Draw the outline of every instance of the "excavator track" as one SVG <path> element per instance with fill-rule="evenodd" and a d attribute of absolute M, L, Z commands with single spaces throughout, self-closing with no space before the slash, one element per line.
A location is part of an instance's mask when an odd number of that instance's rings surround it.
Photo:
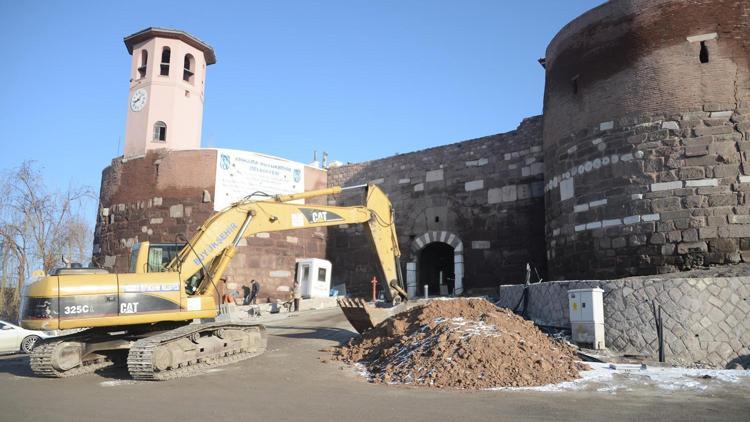
<path fill-rule="evenodd" d="M 56 361 L 59 353 L 59 348 L 64 347 L 65 343 L 71 340 L 70 338 L 62 338 L 64 339 L 53 341 L 47 341 L 39 344 L 33 348 L 30 354 L 30 367 L 33 373 L 38 376 L 52 378 L 61 378 L 88 374 L 104 368 L 118 364 L 109 357 L 102 355 L 96 355 L 82 361 L 76 366 L 72 368 L 64 370 L 60 368 Z"/>
<path fill-rule="evenodd" d="M 254 357 L 261 354 L 266 350 L 267 340 L 264 326 L 251 323 L 242 323 L 212 322 L 214 323 L 193 324 L 185 326 L 136 341 L 130 348 L 127 361 L 128 369 L 132 377 L 137 380 L 166 380 L 197 375 L 204 372 L 208 369 L 229 364 Z"/>

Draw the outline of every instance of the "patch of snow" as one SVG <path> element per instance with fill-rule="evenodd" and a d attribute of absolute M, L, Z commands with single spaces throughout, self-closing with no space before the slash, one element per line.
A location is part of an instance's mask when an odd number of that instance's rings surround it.
<path fill-rule="evenodd" d="M 482 321 L 466 320 L 461 317 L 449 318 L 437 318 L 433 321 L 437 324 L 435 328 L 446 323 L 450 324 L 449 329 L 454 332 L 463 333 L 465 338 L 478 335 L 488 337 L 498 337 L 502 334 L 495 325 L 487 324 Z M 423 326 L 422 331 L 426 330 L 429 326 Z"/>
<path fill-rule="evenodd" d="M 750 389 L 750 371 L 739 370 L 698 369 L 674 367 L 650 367 L 643 369 L 638 365 L 598 363 L 586 362 L 593 369 L 581 372 L 582 378 L 577 380 L 535 387 L 508 387 L 492 388 L 488 390 L 517 391 L 532 391 L 555 392 L 585 390 L 613 394 L 620 392 L 630 392 L 635 390 L 652 389 L 665 392 L 687 391 L 701 393 L 709 392 L 726 387 Z"/>
<path fill-rule="evenodd" d="M 111 380 L 113 381 L 109 381 L 99 382 L 100 386 L 107 387 L 112 387 L 124 385 L 128 385 L 137 384 L 138 382 L 139 381 L 131 380 Z"/>
<path fill-rule="evenodd" d="M 460 299 L 463 300 L 488 300 L 488 296 L 480 296 L 464 297 L 456 298 L 458 297 L 442 296 L 438 296 L 436 297 L 431 297 L 427 300 L 430 301 L 447 301 Z"/>
<path fill-rule="evenodd" d="M 355 363 L 354 368 L 358 375 L 362 376 L 369 379 L 371 378 L 371 373 L 367 370 L 366 366 L 361 363 Z"/>

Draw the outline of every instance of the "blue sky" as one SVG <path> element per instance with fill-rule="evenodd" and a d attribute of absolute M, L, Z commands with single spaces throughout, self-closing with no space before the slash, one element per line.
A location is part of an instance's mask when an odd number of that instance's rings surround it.
<path fill-rule="evenodd" d="M 36 160 L 50 186 L 64 187 L 71 183 L 99 188 L 101 170 L 121 153 L 128 100 L 129 56 L 121 39 L 150 25 L 182 29 L 214 46 L 218 62 L 208 68 L 202 146 L 251 150 L 309 163 L 315 150 L 328 152 L 331 159 L 347 162 L 363 161 L 512 130 L 523 118 L 541 113 L 544 73 L 537 61 L 556 32 L 572 19 L 603 1 L 599 0 L 548 1 L 439 1 L 435 0 L 327 1 L 25 1 L 0 0 L 0 80 L 3 84 L 0 100 L 0 170 L 11 169 L 25 160 Z"/>

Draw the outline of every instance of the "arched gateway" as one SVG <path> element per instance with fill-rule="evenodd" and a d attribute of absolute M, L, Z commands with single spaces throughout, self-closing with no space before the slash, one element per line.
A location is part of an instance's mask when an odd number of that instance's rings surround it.
<path fill-rule="evenodd" d="M 463 253 L 463 242 L 456 234 L 445 231 L 429 231 L 413 240 L 411 246 L 411 261 L 407 262 L 407 291 L 410 297 L 414 297 L 424 294 L 423 288 L 424 284 L 430 285 L 430 294 L 442 294 L 438 286 L 441 278 L 449 293 L 456 295 L 462 294 L 464 290 L 463 285 L 464 268 Z M 452 248 L 452 262 L 446 263 L 445 258 Z"/>

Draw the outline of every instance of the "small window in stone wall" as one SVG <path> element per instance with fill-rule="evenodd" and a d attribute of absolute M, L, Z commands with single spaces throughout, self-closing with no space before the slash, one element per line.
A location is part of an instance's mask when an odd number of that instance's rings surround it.
<path fill-rule="evenodd" d="M 709 52 L 707 47 L 705 43 L 705 41 L 701 41 L 700 44 L 700 50 L 699 57 L 700 63 L 708 63 L 709 61 Z"/>

